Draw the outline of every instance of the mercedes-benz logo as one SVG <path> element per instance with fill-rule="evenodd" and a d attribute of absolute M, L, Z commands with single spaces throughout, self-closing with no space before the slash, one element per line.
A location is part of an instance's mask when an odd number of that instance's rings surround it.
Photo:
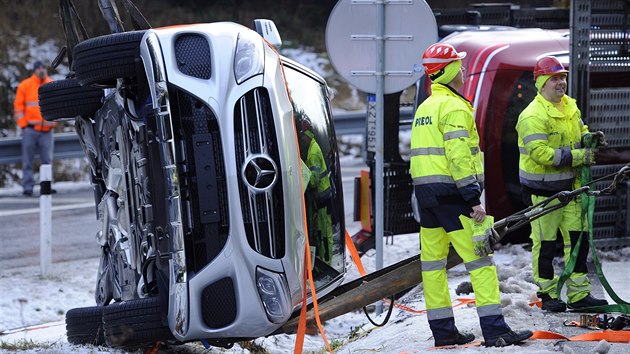
<path fill-rule="evenodd" d="M 251 189 L 257 192 L 264 192 L 271 188 L 275 185 L 277 178 L 277 168 L 275 163 L 269 156 L 263 155 L 252 155 L 245 160 L 242 171 L 242 177 L 246 185 Z"/>

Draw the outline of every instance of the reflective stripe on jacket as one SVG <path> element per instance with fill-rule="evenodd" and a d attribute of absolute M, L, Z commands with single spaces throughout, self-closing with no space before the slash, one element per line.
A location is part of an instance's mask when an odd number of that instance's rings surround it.
<path fill-rule="evenodd" d="M 566 95 L 561 98 L 564 108 L 564 113 L 559 111 L 554 104 L 538 93 L 534 99 L 520 114 L 516 128 L 518 135 L 518 144 L 520 153 L 519 166 L 519 179 L 522 185 L 531 189 L 554 192 L 574 189 L 575 185 L 576 168 L 584 163 L 587 151 L 581 148 L 581 137 L 588 132 L 588 127 L 583 123 L 580 112 L 574 99 Z"/>
<path fill-rule="evenodd" d="M 39 87 L 44 84 L 53 81 L 47 76 L 42 81 L 37 75 L 33 74 L 32 76 L 22 81 L 18 86 L 14 102 L 14 115 L 17 124 L 21 129 L 30 126 L 37 131 L 47 132 L 53 129 L 57 123 L 44 120 L 41 114 L 39 105 L 38 92 Z"/>
<path fill-rule="evenodd" d="M 471 104 L 457 92 L 446 85 L 438 84 L 431 85 L 432 95 L 421 104 L 416 112 L 412 126 L 410 172 L 415 186 L 416 197 L 422 207 L 431 207 L 440 203 L 440 197 L 460 197 L 471 206 L 479 205 L 484 176 L 482 156 L 479 146 L 479 138 L 475 123 Z"/>

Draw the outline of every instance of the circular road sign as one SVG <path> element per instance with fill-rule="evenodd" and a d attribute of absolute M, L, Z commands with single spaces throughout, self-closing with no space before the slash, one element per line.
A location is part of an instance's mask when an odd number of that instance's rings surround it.
<path fill-rule="evenodd" d="M 335 6 L 328 20 L 326 31 L 326 47 L 333 66 L 348 82 L 367 93 L 376 93 L 376 47 L 377 43 L 376 24 L 376 0 L 340 0 Z M 385 94 L 398 92 L 410 86 L 421 77 L 422 73 L 413 71 L 414 64 L 419 63 L 423 52 L 431 44 L 437 41 L 437 25 L 432 11 L 424 0 L 390 0 L 385 2 L 385 33 L 384 68 Z"/>

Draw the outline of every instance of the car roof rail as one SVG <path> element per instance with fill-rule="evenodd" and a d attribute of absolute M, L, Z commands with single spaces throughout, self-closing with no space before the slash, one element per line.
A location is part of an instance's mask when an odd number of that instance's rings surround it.
<path fill-rule="evenodd" d="M 255 31 L 261 35 L 264 39 L 278 49 L 282 45 L 282 41 L 279 33 L 274 22 L 268 19 L 255 19 L 253 22 Z"/>

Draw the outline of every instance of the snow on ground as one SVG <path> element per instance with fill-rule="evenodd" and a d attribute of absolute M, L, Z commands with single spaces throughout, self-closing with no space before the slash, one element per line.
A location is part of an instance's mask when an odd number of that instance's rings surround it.
<path fill-rule="evenodd" d="M 44 325 L 49 328 L 0 335 L 0 354 L 16 351 L 10 345 L 15 344 L 20 348 L 35 346 L 20 353 L 124 353 L 120 351 L 102 347 L 74 346 L 67 343 L 65 336 L 64 313 L 72 308 L 93 305 L 94 283 L 98 260 L 89 259 L 54 264 L 50 276 L 40 277 L 38 266 L 0 270 L 0 331 L 26 326 Z M 369 323 L 362 311 L 353 312 L 328 321 L 324 324 L 326 334 L 336 353 L 423 353 L 434 345 L 425 315 L 418 315 L 395 308 L 388 323 L 384 327 L 376 328 Z M 552 330 L 567 334 L 561 324 L 563 319 L 578 319 L 578 314 L 551 315 L 529 305 L 536 290 L 532 278 L 529 252 L 519 245 L 503 247 L 495 254 L 506 321 L 515 329 Z M 522 353 L 564 353 L 599 352 L 622 353 L 630 352 L 630 344 L 587 342 L 569 342 L 546 340 L 532 340 L 518 347 L 496 348 L 475 347 L 450 349 L 450 353 L 507 353 L 516 350 Z M 616 289 L 621 297 L 628 299 L 630 291 L 627 273 L 618 270 L 626 266 L 629 252 L 625 250 L 604 253 L 604 267 L 611 284 L 620 284 L 624 287 Z M 418 254 L 418 235 L 400 235 L 384 246 L 384 262 L 386 266 Z M 477 341 L 482 339 L 475 308 L 471 304 L 454 309 L 458 329 L 475 334 Z M 295 341 L 295 335 L 280 335 L 272 337 L 256 339 L 255 344 L 269 353 L 292 353 Z M 214 348 L 206 350 L 196 342 L 159 351 L 185 353 L 245 353 L 254 352 L 236 345 L 231 349 Z M 452 300 L 462 297 L 473 298 L 473 294 L 456 295 L 455 290 L 459 284 L 469 279 L 464 266 L 460 265 L 448 271 Z M 418 286 L 396 301 L 415 310 L 425 309 L 422 285 Z M 325 352 L 323 340 L 318 335 L 307 335 L 303 352 L 314 353 Z M 371 251 L 362 257 L 367 272 L 374 271 L 375 251 Z M 347 274 L 349 278 L 358 277 L 356 269 L 353 265 Z M 377 322 L 382 322 L 386 313 L 372 317 Z M 577 329 L 577 334 L 588 330 Z"/>

